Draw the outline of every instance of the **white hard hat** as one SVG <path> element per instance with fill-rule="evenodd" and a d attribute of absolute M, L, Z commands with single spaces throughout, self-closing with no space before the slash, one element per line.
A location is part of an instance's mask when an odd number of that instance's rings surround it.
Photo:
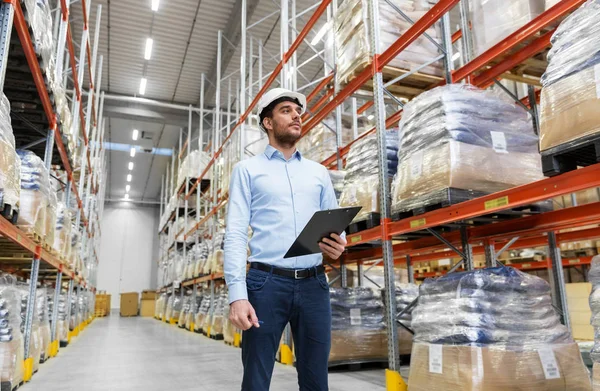
<path fill-rule="evenodd" d="M 301 115 L 306 111 L 306 99 L 305 95 L 282 88 L 273 88 L 264 94 L 260 99 L 257 106 L 257 110 L 259 117 L 264 109 L 270 104 L 274 101 L 278 99 L 283 97 L 287 97 L 293 99 L 297 99 L 301 107 Z"/>

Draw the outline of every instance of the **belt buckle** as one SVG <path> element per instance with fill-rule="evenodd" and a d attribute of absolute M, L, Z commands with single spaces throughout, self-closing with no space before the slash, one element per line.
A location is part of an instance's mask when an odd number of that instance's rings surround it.
<path fill-rule="evenodd" d="M 294 272 L 294 277 L 296 280 L 301 279 L 303 279 L 307 277 L 302 277 L 298 275 L 298 272 L 305 270 L 306 269 L 295 269 Z"/>

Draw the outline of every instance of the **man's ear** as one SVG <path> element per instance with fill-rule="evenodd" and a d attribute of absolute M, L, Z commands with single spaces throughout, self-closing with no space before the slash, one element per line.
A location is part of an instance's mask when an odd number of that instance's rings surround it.
<path fill-rule="evenodd" d="M 268 130 L 272 130 L 272 118 L 266 117 L 263 120 L 263 127 L 267 132 L 268 134 Z"/>

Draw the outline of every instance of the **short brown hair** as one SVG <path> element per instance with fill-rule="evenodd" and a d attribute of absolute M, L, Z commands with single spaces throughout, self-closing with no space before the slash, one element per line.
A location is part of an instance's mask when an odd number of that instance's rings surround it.
<path fill-rule="evenodd" d="M 302 107 L 298 99 L 284 96 L 277 99 L 273 101 L 267 106 L 263 109 L 259 115 L 259 125 L 263 131 L 267 132 L 267 130 L 262 123 L 265 118 L 272 118 L 274 108 L 280 103 L 285 102 L 291 102 L 296 104 L 301 107 Z"/>

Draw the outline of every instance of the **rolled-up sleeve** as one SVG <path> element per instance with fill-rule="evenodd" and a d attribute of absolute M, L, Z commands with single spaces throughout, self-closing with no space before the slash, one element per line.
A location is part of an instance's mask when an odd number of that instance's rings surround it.
<path fill-rule="evenodd" d="M 248 243 L 248 227 L 250 222 L 251 208 L 251 197 L 249 176 L 245 167 L 237 163 L 233 171 L 229 191 L 229 196 L 224 249 L 224 272 L 225 278 L 229 291 L 229 303 L 239 300 L 247 299 L 246 278 L 247 245 Z"/>

